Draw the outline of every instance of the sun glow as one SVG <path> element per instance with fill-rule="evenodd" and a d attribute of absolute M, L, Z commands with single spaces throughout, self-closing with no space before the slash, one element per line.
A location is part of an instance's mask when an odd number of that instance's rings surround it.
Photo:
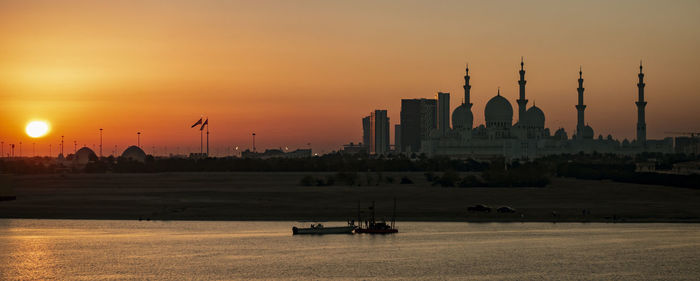
<path fill-rule="evenodd" d="M 50 128 L 48 123 L 44 121 L 33 121 L 28 123 L 25 130 L 28 136 L 32 137 L 33 138 L 38 138 L 44 136 L 49 132 Z"/>

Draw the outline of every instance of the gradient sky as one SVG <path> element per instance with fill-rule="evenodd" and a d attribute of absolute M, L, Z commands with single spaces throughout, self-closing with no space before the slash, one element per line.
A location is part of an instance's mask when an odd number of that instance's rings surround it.
<path fill-rule="evenodd" d="M 142 131 L 142 145 L 149 154 L 155 145 L 156 152 L 199 151 L 199 132 L 188 127 L 203 114 L 210 116 L 212 152 L 223 154 L 228 146 L 251 147 L 251 132 L 257 132 L 257 148 L 311 146 L 319 152 L 337 149 L 341 144 L 361 140 L 361 118 L 374 109 L 388 109 L 392 126 L 399 120 L 400 98 L 434 97 L 437 91 L 452 92 L 452 109 L 461 103 L 465 62 L 470 64 L 475 124 L 482 124 L 484 105 L 500 85 L 502 94 L 515 106 L 520 56 L 525 56 L 528 99 L 544 111 L 548 128 L 564 127 L 571 135 L 576 121 L 577 80 L 579 64 L 583 66 L 587 123 L 599 134 L 612 134 L 617 138 L 634 138 L 636 122 L 637 71 L 640 58 L 645 62 L 648 138 L 663 138 L 666 131 L 700 131 L 700 83 L 700 1 L 214 1 L 60 1 L 0 1 L 0 139 L 6 143 L 24 142 L 24 155 L 31 155 L 31 142 L 36 142 L 38 154 L 47 154 L 50 142 L 55 150 L 61 135 L 66 135 L 66 152 L 72 152 L 73 141 L 91 146 L 99 143 L 99 128 L 104 128 L 104 154 L 136 143 L 136 131 Z M 45 138 L 31 139 L 23 132 L 27 122 L 36 118 L 50 121 L 53 131 Z"/>

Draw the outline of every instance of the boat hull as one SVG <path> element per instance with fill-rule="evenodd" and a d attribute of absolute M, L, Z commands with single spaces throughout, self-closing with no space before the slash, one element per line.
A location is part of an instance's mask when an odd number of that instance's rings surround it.
<path fill-rule="evenodd" d="M 334 227 L 312 228 L 301 228 L 293 227 L 292 230 L 294 235 L 303 234 L 315 234 L 319 235 L 328 234 L 352 234 L 355 226 L 343 226 L 341 227 Z"/>

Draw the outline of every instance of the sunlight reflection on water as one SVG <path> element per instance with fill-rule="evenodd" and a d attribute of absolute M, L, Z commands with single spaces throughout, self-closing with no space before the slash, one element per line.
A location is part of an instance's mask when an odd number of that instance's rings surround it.
<path fill-rule="evenodd" d="M 301 223 L 287 222 L 200 222 L 190 221 L 160 222 L 100 220 L 0 220 L 0 279 L 44 280 L 49 279 L 119 280 L 128 279 L 340 279 L 553 279 L 700 279 L 700 224 L 611 224 L 477 223 L 399 222 L 400 234 L 382 236 L 356 235 L 291 236 L 291 227 Z"/>

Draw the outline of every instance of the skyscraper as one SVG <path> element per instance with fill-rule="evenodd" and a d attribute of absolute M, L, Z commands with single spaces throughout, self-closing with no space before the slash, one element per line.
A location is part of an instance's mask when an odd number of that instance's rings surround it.
<path fill-rule="evenodd" d="M 371 135 L 370 131 L 371 127 L 370 120 L 370 116 L 367 116 L 362 119 L 363 136 L 362 140 L 363 144 L 363 146 L 368 147 L 369 147 L 370 143 L 370 135 Z"/>
<path fill-rule="evenodd" d="M 395 132 L 395 150 L 398 152 L 402 151 L 401 150 L 401 125 L 399 124 L 395 124 L 394 128 Z"/>
<path fill-rule="evenodd" d="M 401 106 L 400 120 L 401 126 L 401 146 L 400 150 L 403 152 L 420 152 L 421 148 L 421 141 L 428 138 L 431 130 L 437 128 L 437 100 L 433 99 L 402 99 Z"/>
<path fill-rule="evenodd" d="M 438 129 L 441 136 L 446 135 L 450 130 L 450 93 L 438 92 L 437 94 L 438 108 L 438 112 L 437 116 L 438 122 Z"/>
<path fill-rule="evenodd" d="M 390 131 L 389 126 L 389 119 L 387 115 L 387 110 L 376 110 L 370 114 L 370 143 L 369 150 L 370 154 L 384 154 L 388 152 L 390 147 L 389 136 Z"/>

